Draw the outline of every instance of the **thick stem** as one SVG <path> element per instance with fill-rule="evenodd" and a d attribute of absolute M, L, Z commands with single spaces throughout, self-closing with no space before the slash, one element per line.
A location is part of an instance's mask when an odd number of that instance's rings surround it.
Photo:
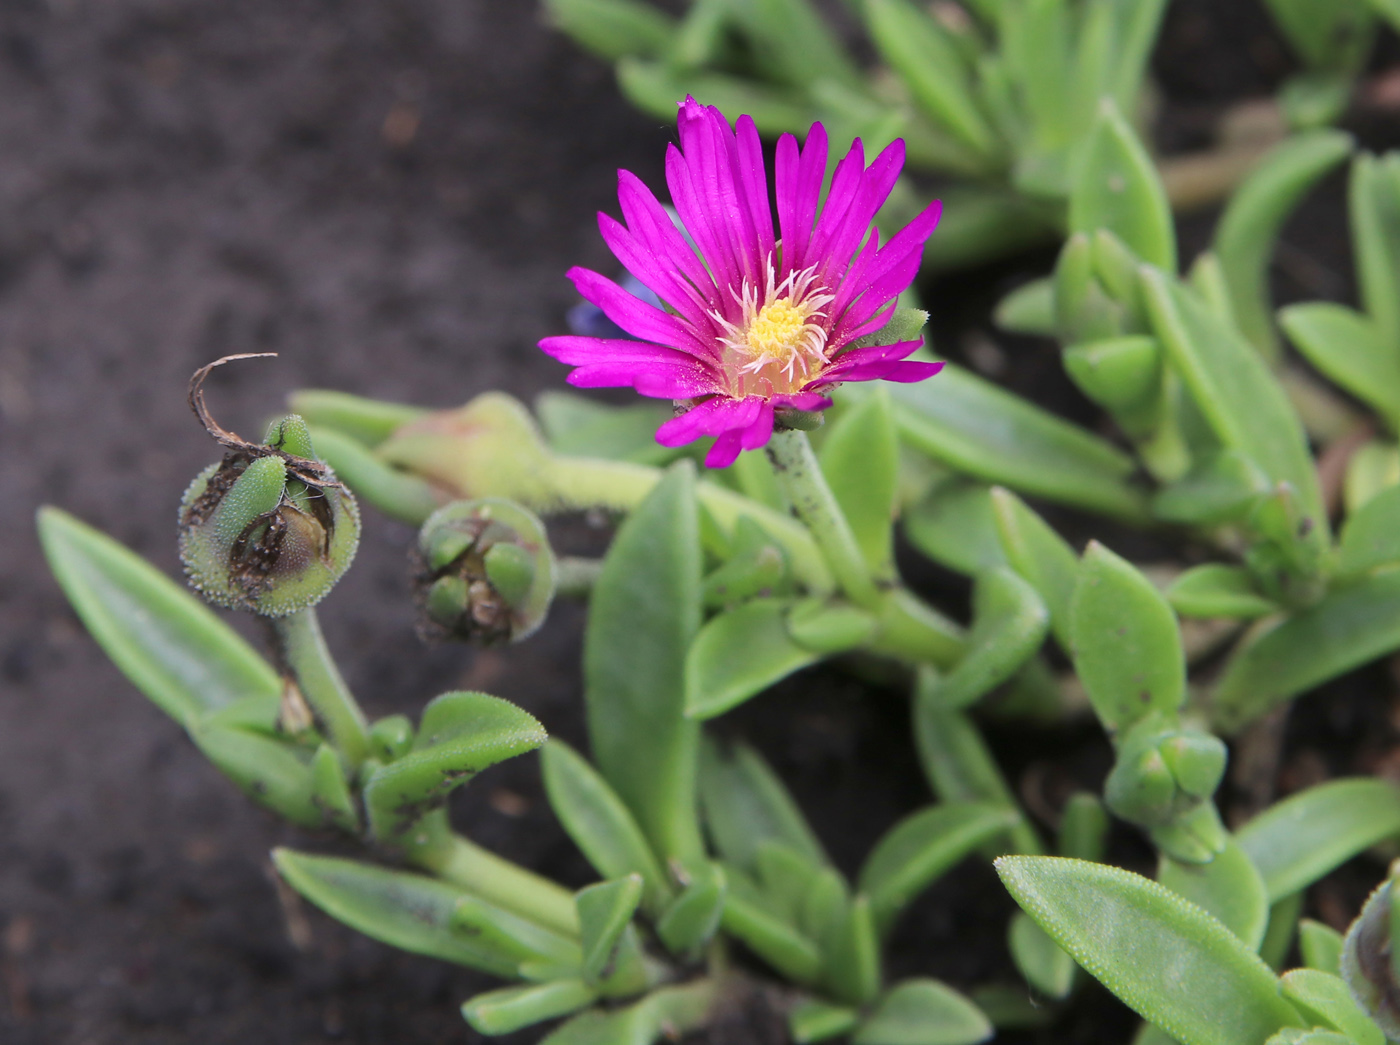
<path fill-rule="evenodd" d="M 840 588 L 851 601 L 865 608 L 879 611 L 881 592 L 861 552 L 854 534 L 822 473 L 806 433 L 798 430 L 775 431 L 767 447 L 767 452 L 779 482 L 797 514 L 811 532 L 825 556 Z"/>
<path fill-rule="evenodd" d="M 353 769 L 357 769 L 369 754 L 368 726 L 363 713 L 340 673 L 326 645 L 315 610 L 308 608 L 289 615 L 271 620 L 285 662 L 292 672 L 302 693 L 325 724 L 336 747 Z"/>
<path fill-rule="evenodd" d="M 576 556 L 560 556 L 557 561 L 556 595 L 579 598 L 589 597 L 601 571 L 602 560 Z"/>
<path fill-rule="evenodd" d="M 573 896 L 567 889 L 479 846 L 450 830 L 445 809 L 438 809 L 426 815 L 416 827 L 407 833 L 407 858 L 416 865 L 494 904 L 550 929 L 576 937 L 580 930 Z"/>

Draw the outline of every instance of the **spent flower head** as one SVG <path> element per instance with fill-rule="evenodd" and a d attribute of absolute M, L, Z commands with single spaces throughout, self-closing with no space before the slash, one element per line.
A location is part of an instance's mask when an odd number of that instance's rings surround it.
<path fill-rule="evenodd" d="M 777 410 L 814 411 L 831 405 L 825 393 L 842 382 L 881 379 L 912 383 L 933 375 L 943 364 L 907 360 L 921 340 L 870 346 L 857 343 L 886 324 L 900 294 L 912 281 L 941 209 L 937 200 L 883 245 L 872 222 L 892 189 L 904 163 L 904 143 L 897 139 L 866 166 L 860 140 L 836 167 L 823 206 L 821 192 L 827 164 L 827 136 L 820 122 L 813 125 L 801 150 L 792 134 L 781 137 L 775 155 L 776 235 L 760 141 L 752 119 L 742 115 L 733 129 L 720 111 L 687 98 L 679 110 L 680 147 L 670 146 L 665 167 L 668 187 L 685 235 L 641 181 L 629 172 L 619 171 L 619 198 L 625 224 L 600 213 L 601 234 L 624 268 L 665 303 L 660 309 L 597 273 L 577 266 L 568 273 L 581 294 L 631 337 L 560 336 L 543 339 L 541 349 L 575 368 L 567 380 L 578 387 L 632 387 L 645 396 L 675 399 L 681 412 L 656 432 L 659 443 L 677 447 L 704 435 L 717 437 L 705 463 L 725 467 L 742 451 L 767 444 Z"/>

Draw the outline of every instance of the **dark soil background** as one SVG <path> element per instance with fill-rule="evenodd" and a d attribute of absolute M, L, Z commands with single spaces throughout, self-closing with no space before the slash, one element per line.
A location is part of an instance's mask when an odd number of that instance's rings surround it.
<path fill-rule="evenodd" d="M 52 502 L 107 530 L 173 574 L 175 505 L 187 480 L 217 454 L 184 405 L 190 371 L 226 352 L 279 351 L 280 359 L 227 368 L 209 382 L 214 409 L 225 425 L 255 436 L 290 388 L 320 386 L 444 407 L 497 387 L 524 397 L 561 384 L 564 371 L 533 346 L 563 327 L 569 264 L 611 265 L 591 215 L 612 205 L 617 166 L 658 185 L 669 128 L 633 112 L 618 97 L 609 71 L 547 28 L 532 3 L 485 0 L 0 0 L 0 821 L 0 1040 L 9 1045 L 421 1043 L 477 1041 L 456 1010 L 485 978 L 373 944 L 279 893 L 265 857 L 272 845 L 320 846 L 247 803 L 111 665 L 84 633 L 43 566 L 31 521 L 36 505 Z M 579 608 L 561 605 L 541 635 L 510 651 L 424 650 L 414 638 L 405 559 L 411 531 L 370 512 L 358 564 L 322 610 L 331 644 L 370 713 L 412 712 L 445 688 L 484 688 L 521 703 L 564 737 L 579 740 Z M 912 760 L 902 699 L 820 673 L 801 677 L 737 716 L 729 728 L 755 736 L 814 814 L 837 860 L 850 870 L 882 829 L 929 797 Z M 1165 93 L 1162 141 L 1192 147 L 1227 101 L 1270 92 L 1291 67 L 1283 47 L 1250 0 L 1174 2 L 1155 66 Z M 966 866 L 922 901 L 891 952 L 896 972 L 943 975 L 958 985 L 1016 980 L 1000 943 L 1011 904 L 985 866 Z M 582 885 L 588 872 L 545 808 L 531 757 L 497 768 L 470 787 L 455 813 L 469 835 L 513 857 Z M 1289 231 L 1295 295 L 1340 296 L 1348 290 L 1339 178 Z M 987 339 L 987 309 L 1001 291 L 1049 261 L 1045 256 L 950 278 L 929 288 L 944 348 L 956 356 Z M 1098 783 L 1108 759 L 1093 732 L 1011 733 L 997 740 L 1055 796 Z M 1383 761 L 1390 677 L 1376 669 L 1348 687 L 1328 715 L 1340 749 L 1366 730 Z M 1047 345 L 1013 341 L 1002 377 L 1092 424 Z M 1007 1041 L 1125 1041 L 1134 1021 L 1093 989 L 1053 1031 Z M 716 1042 L 780 1040 L 776 1019 L 756 1004 L 710 1036 Z M 932 593 L 957 600 L 961 589 L 931 572 Z M 1195 219 L 1186 235 L 1199 246 L 1209 225 Z M 1334 905 L 1344 921 L 1355 902 L 1348 892 Z"/>

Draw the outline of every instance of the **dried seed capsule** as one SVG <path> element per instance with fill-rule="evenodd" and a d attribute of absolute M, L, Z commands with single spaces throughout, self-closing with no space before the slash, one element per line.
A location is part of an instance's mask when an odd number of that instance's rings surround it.
<path fill-rule="evenodd" d="M 455 639 L 486 644 L 522 640 L 542 624 L 555 592 L 557 565 L 541 522 L 533 513 L 513 502 L 498 497 L 450 503 L 433 514 L 421 529 L 418 547 L 419 570 L 416 580 L 421 603 L 420 632 L 427 640 Z"/>

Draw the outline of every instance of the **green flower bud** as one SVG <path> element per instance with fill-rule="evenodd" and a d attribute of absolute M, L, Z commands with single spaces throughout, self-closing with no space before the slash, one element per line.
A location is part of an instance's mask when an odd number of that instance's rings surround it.
<path fill-rule="evenodd" d="M 295 414 L 272 425 L 264 445 L 240 443 L 198 476 L 185 491 L 180 513 L 180 554 L 192 585 L 214 605 L 247 609 L 265 616 L 284 616 L 315 604 L 333 587 L 353 559 L 358 544 L 359 514 L 354 498 L 314 456 L 305 423 Z"/>
<path fill-rule="evenodd" d="M 1384 1032 L 1389 1041 L 1400 1039 L 1400 979 L 1397 974 L 1400 957 L 1393 946 L 1394 932 L 1400 919 L 1392 877 L 1373 892 L 1345 937 L 1341 955 L 1341 973 L 1355 1001 Z"/>
<path fill-rule="evenodd" d="M 1227 751 L 1222 741 L 1208 734 L 1192 731 L 1183 731 L 1161 743 L 1158 749 L 1176 781 L 1178 787 L 1183 794 L 1194 799 L 1205 799 L 1214 794 L 1220 783 L 1226 767 Z"/>
<path fill-rule="evenodd" d="M 1155 716 L 1140 723 L 1128 732 L 1121 745 L 1116 763 L 1105 784 L 1105 803 L 1120 817 L 1148 828 L 1163 827 L 1190 812 L 1213 795 L 1223 776 L 1227 758 L 1226 748 L 1218 738 L 1197 730 L 1166 725 L 1161 718 Z"/>
<path fill-rule="evenodd" d="M 1130 757 L 1120 756 L 1105 783 L 1105 802 L 1120 817 L 1142 825 L 1154 826 L 1168 822 L 1174 812 L 1177 787 L 1169 767 L 1155 746 L 1135 751 Z"/>
<path fill-rule="evenodd" d="M 428 518 L 420 533 L 418 548 L 420 567 L 417 579 L 421 602 L 420 632 L 429 640 L 451 638 L 488 644 L 521 640 L 534 632 L 542 623 L 555 593 L 558 566 L 541 522 L 532 512 L 513 502 L 495 497 L 447 504 Z"/>

